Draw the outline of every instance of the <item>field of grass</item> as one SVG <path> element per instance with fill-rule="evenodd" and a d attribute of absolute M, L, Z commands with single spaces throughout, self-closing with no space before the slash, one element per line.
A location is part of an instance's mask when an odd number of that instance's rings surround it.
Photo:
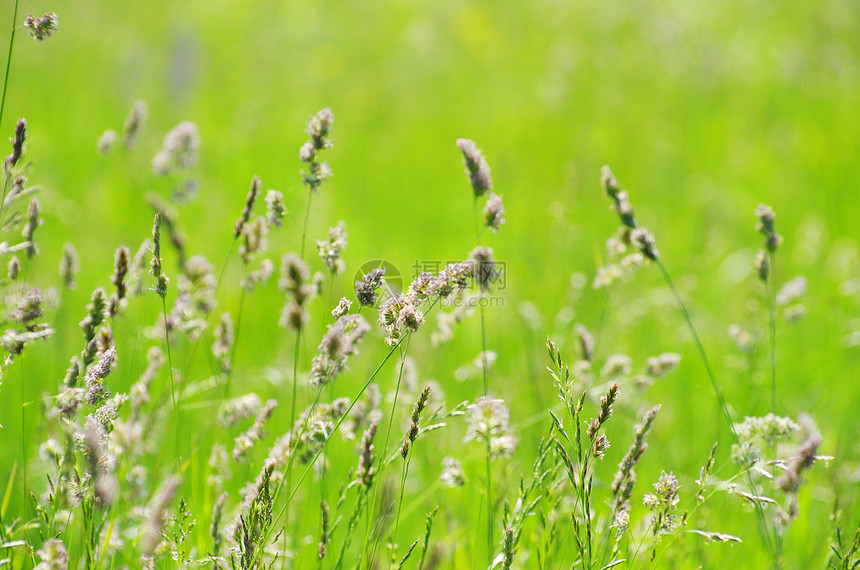
<path fill-rule="evenodd" d="M 27 118 L 23 159 L 5 166 L 5 197 L 21 173 L 37 192 L 2 205 L 2 276 L 13 255 L 21 262 L 17 277 L 2 279 L 5 364 L 0 391 L 0 568 L 88 568 L 188 567 L 394 568 L 418 540 L 402 568 L 726 568 L 852 568 L 860 559 L 855 536 L 860 516 L 860 111 L 860 12 L 851 0 L 777 3 L 760 1 L 519 2 L 248 3 L 57 1 L 46 4 L 9 0 L 0 6 L 0 55 L 8 52 L 12 19 L 15 27 L 0 133 L 13 139 L 18 119 Z M 160 254 L 169 281 L 163 303 L 149 274 L 117 314 L 94 328 L 93 366 L 117 356 L 103 384 L 113 394 L 130 394 L 113 419 L 89 420 L 103 402 L 57 414 L 69 361 L 87 351 L 83 324 L 96 287 L 113 296 L 114 254 L 123 245 L 133 257 L 153 231 L 154 203 L 167 209 Z M 386 345 L 376 305 L 357 311 L 354 282 L 383 260 L 392 292 L 406 292 L 416 273 L 467 260 L 478 245 L 490 248 L 502 275 L 483 293 L 473 278 L 464 294 L 483 298 L 442 343 L 438 332 L 458 309 L 450 299 L 423 301 L 421 328 Z M 370 326 L 346 370 L 320 388 L 309 382 L 319 345 L 343 296 Z M 594 283 L 638 248 L 620 226 L 601 168 L 608 164 L 660 251 L 656 261 L 634 256 L 606 287 Z M 503 198 L 505 222 L 497 233 L 481 228 L 487 195 L 475 196 L 457 140 L 473 139 L 492 169 L 492 192 Z M 152 166 L 168 132 L 185 120 L 200 134 L 195 160 L 162 176 Z M 316 162 L 299 160 L 309 122 L 325 107 L 332 110 L 331 147 L 318 150 L 333 176 L 302 183 Z M 613 482 L 643 417 L 658 404 L 628 502 Z M 269 188 L 282 193 L 287 214 L 268 231 L 266 248 L 242 257 Z M 759 203 L 773 207 L 780 244 L 763 282 L 753 264 L 766 239 L 757 229 Z M 316 247 L 341 220 L 347 230 L 341 272 L 328 270 Z M 234 444 L 268 400 L 278 402 L 246 454 L 233 460 Z M 404 461 L 399 450 L 422 387 L 432 386 L 417 437 Z M 301 441 L 291 460 L 275 462 L 270 484 L 262 484 L 272 449 L 291 430 Z M 314 288 L 300 328 L 279 325 L 284 305 Z M 60 21 L 50 38 L 34 42 L 24 19 L 51 11 Z M 7 249 L 25 241 L 28 204 L 38 198 L 37 254 Z M 146 102 L 145 120 L 131 149 L 122 143 L 125 121 L 136 101 Z M 135 404 L 152 346 L 168 360 L 152 376 L 146 404 Z M 254 176 L 263 182 L 246 230 L 233 237 Z M 78 271 L 70 288 L 58 273 L 66 243 L 77 251 Z M 257 396 L 241 420 L 227 422 L 224 404 L 251 392 Z M 192 283 L 193 263 L 183 265 L 176 238 L 184 240 L 184 256 L 205 256 L 212 273 Z M 274 266 L 272 278 L 247 290 L 239 284 L 267 258 Z M 292 280 L 282 276 L 283 255 L 302 256 L 310 271 Z M 19 311 L 33 287 L 39 287 L 42 315 L 27 321 Z M 38 331 L 45 324 L 53 333 L 18 349 L 9 331 Z M 340 398 L 357 403 L 342 420 L 316 417 Z M 223 313 L 233 322 L 233 342 L 213 354 Z M 649 357 L 679 355 L 677 366 L 661 377 Z M 97 143 L 108 128 L 120 136 L 110 153 L 99 153 Z M 782 438 L 751 438 L 749 425 L 786 431 Z M 463 478 L 440 474 L 448 457 L 459 460 Z M 196 180 L 196 198 L 183 202 L 175 191 Z M 99 372 L 82 370 L 76 386 L 87 389 Z M 782 287 L 806 279 L 793 300 Z M 374 416 L 379 420 L 372 451 L 366 449 Z M 716 442 L 710 474 L 701 473 Z M 594 341 L 584 350 L 583 329 Z"/>

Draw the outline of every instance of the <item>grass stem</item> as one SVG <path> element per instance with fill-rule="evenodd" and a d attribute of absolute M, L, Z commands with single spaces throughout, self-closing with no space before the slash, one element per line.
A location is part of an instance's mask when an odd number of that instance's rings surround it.
<path fill-rule="evenodd" d="M 10 36 L 9 46 L 5 70 L 2 98 L 0 98 L 0 125 L 2 125 L 2 120 L 5 107 L 5 103 L 8 90 L 8 84 L 11 65 L 15 34 L 17 26 L 18 11 L 19 5 L 19 0 L 15 0 L 13 15 L 13 21 Z"/>
<path fill-rule="evenodd" d="M 387 453 L 392 428 L 396 411 L 396 407 L 405 366 L 405 361 L 408 349 L 409 337 L 407 335 L 405 347 L 401 348 L 401 361 L 395 390 L 394 399 L 392 403 L 387 431 L 382 453 L 380 457 L 382 458 L 379 468 L 376 475 L 378 482 L 382 470 Z M 380 487 L 377 483 L 370 508 L 367 512 L 368 516 L 368 523 L 363 550 L 363 556 L 367 556 L 367 549 L 369 542 L 370 532 L 373 525 L 373 518 L 375 511 Z M 367 559 L 368 568 L 371 568 L 371 558 Z"/>
<path fill-rule="evenodd" d="M 775 329 L 776 301 L 775 272 L 775 256 L 772 252 L 769 256 L 770 269 L 768 279 L 766 285 L 766 290 L 769 300 L 770 334 L 771 378 L 771 405 L 770 409 L 771 413 L 775 413 L 776 387 L 776 333 Z"/>
<path fill-rule="evenodd" d="M 163 321 L 165 329 L 165 342 L 168 361 L 168 369 L 174 418 L 175 418 L 176 450 L 177 460 L 178 464 L 177 469 L 181 475 L 182 463 L 180 449 L 180 414 L 177 403 L 171 351 L 168 320 L 167 317 L 166 300 L 162 296 L 162 309 Z"/>
<path fill-rule="evenodd" d="M 723 394 L 709 360 L 706 352 L 691 318 L 687 308 L 680 295 L 668 271 L 660 258 L 657 258 L 656 263 L 660 269 L 664 278 L 672 293 L 687 325 L 687 326 L 693 337 L 713 388 L 723 415 L 732 434 L 736 436 L 734 421 L 729 411 Z"/>

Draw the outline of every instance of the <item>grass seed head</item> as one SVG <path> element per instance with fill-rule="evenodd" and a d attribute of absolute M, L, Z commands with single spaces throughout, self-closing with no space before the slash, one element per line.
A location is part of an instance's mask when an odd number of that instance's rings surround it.
<path fill-rule="evenodd" d="M 49 12 L 40 17 L 36 17 L 29 15 L 25 18 L 24 27 L 30 30 L 31 37 L 38 41 L 43 41 L 51 37 L 52 33 L 58 30 L 58 19 L 55 13 Z"/>
<path fill-rule="evenodd" d="M 386 267 L 381 267 L 372 270 L 364 275 L 361 280 L 355 282 L 355 292 L 356 298 L 360 306 L 374 306 L 379 298 L 379 289 L 385 286 L 384 276 L 386 272 Z"/>
<path fill-rule="evenodd" d="M 491 192 L 490 193 L 483 211 L 485 222 L 485 226 L 494 233 L 498 232 L 502 224 L 507 223 L 504 217 L 505 211 L 501 196 Z"/>
<path fill-rule="evenodd" d="M 124 124 L 123 131 L 123 144 L 127 149 L 131 149 L 135 147 L 139 136 L 144 126 L 147 114 L 147 104 L 143 101 L 138 99 L 134 104 Z"/>
<path fill-rule="evenodd" d="M 26 119 L 22 118 L 17 122 L 13 137 L 10 139 L 13 149 L 11 154 L 6 157 L 4 164 L 4 168 L 7 173 L 18 164 L 24 153 L 24 145 L 26 138 L 26 128 L 27 126 Z"/>
<path fill-rule="evenodd" d="M 455 142 L 463 155 L 465 170 L 472 186 L 475 198 L 479 197 L 485 193 L 493 187 L 490 168 L 485 158 L 481 152 L 477 147 L 474 141 L 460 138 Z"/>
<path fill-rule="evenodd" d="M 261 185 L 260 179 L 255 175 L 252 179 L 251 184 L 242 213 L 239 218 L 235 223 L 234 228 L 234 238 L 238 238 L 243 233 L 243 229 L 250 219 L 252 214 L 255 201 Z"/>

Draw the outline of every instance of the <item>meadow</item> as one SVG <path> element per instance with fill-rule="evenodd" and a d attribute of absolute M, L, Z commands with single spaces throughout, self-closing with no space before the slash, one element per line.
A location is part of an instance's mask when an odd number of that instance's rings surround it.
<path fill-rule="evenodd" d="M 860 278 L 858 140 L 860 129 L 860 14 L 849 0 L 808 3 L 653 1 L 631 4 L 534 2 L 212 3 L 7 2 L 0 6 L 5 73 L 0 124 L 5 192 L 0 203 L 4 352 L 0 376 L 0 568 L 854 568 L 860 566 Z"/>

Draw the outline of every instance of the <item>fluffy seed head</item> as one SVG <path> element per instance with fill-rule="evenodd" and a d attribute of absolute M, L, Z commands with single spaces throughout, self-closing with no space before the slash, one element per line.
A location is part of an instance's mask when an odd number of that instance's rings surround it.
<path fill-rule="evenodd" d="M 118 139 L 117 132 L 111 129 L 106 129 L 97 141 L 97 151 L 100 156 L 107 156 L 113 149 Z"/>
<path fill-rule="evenodd" d="M 469 253 L 469 258 L 473 266 L 472 273 L 477 281 L 479 288 L 482 292 L 486 292 L 490 290 L 492 285 L 499 276 L 497 265 L 493 258 L 493 249 L 479 246 Z"/>
<path fill-rule="evenodd" d="M 379 298 L 378 290 L 385 285 L 384 276 L 386 272 L 385 267 L 381 267 L 372 270 L 364 275 L 361 281 L 355 281 L 355 290 L 356 298 L 360 306 L 373 306 Z"/>
<path fill-rule="evenodd" d="M 13 255 L 10 259 L 7 265 L 7 275 L 10 281 L 16 281 L 20 271 L 20 261 L 17 256 Z"/>
<path fill-rule="evenodd" d="M 490 229 L 493 233 L 497 233 L 499 230 L 501 225 L 507 221 L 504 218 L 505 211 L 502 200 L 502 197 L 491 192 L 489 193 L 488 199 L 483 211 L 486 227 Z"/>
<path fill-rule="evenodd" d="M 608 165 L 601 166 L 601 184 L 610 198 L 615 198 L 621 190 L 620 185 Z"/>
<path fill-rule="evenodd" d="M 242 233 L 245 226 L 250 219 L 252 213 L 255 200 L 261 186 L 260 180 L 256 175 L 252 179 L 250 189 L 246 199 L 245 205 L 239 219 L 236 222 L 234 226 L 234 238 L 238 238 Z"/>
<path fill-rule="evenodd" d="M 24 26 L 29 29 L 32 37 L 38 41 L 43 41 L 51 37 L 52 33 L 58 29 L 58 19 L 55 13 L 49 12 L 38 18 L 31 15 L 27 16 L 24 22 Z"/>
<path fill-rule="evenodd" d="M 22 236 L 29 244 L 26 250 L 28 258 L 31 258 L 38 253 L 38 248 L 34 240 L 34 235 L 35 231 L 42 223 L 40 216 L 40 206 L 37 198 L 33 198 L 29 204 L 27 212 L 27 221 L 22 231 Z"/>
<path fill-rule="evenodd" d="M 462 487 L 465 483 L 465 475 L 459 461 L 451 457 L 445 457 L 442 462 L 443 469 L 439 478 L 442 485 L 446 487 L 453 488 Z"/>
<path fill-rule="evenodd" d="M 644 228 L 634 228 L 630 235 L 631 241 L 640 251 L 645 257 L 653 261 L 657 259 L 659 253 L 656 247 L 656 243 L 653 234 Z"/>
<path fill-rule="evenodd" d="M 492 184 L 490 168 L 486 160 L 481 152 L 477 147 L 474 141 L 467 139 L 458 139 L 456 144 L 463 154 L 466 173 L 469 178 L 476 198 L 482 195 L 492 188 Z"/>
<path fill-rule="evenodd" d="M 755 269 L 759 278 L 762 282 L 766 283 L 768 279 L 770 269 L 770 265 L 767 253 L 763 250 L 759 250 L 756 255 L 753 261 L 753 266 Z"/>
<path fill-rule="evenodd" d="M 156 212 L 154 219 L 154 223 L 152 235 L 152 258 L 150 266 L 150 275 L 156 277 L 157 281 L 155 291 L 163 300 L 165 297 L 169 280 L 164 274 L 162 266 L 162 261 L 160 253 L 161 233 L 160 229 L 163 216 L 160 212 Z"/>
<path fill-rule="evenodd" d="M 287 214 L 287 209 L 284 203 L 284 196 L 280 191 L 272 190 L 268 190 L 265 198 L 266 210 L 267 214 L 266 215 L 267 225 L 270 227 L 282 227 L 281 219 Z"/>
<path fill-rule="evenodd" d="M 320 257 L 326 266 L 332 273 L 337 274 L 342 273 L 345 267 L 343 260 L 340 257 L 341 252 L 346 248 L 347 240 L 345 226 L 343 221 L 339 221 L 337 225 L 329 229 L 327 240 L 317 240 L 316 242 Z"/>
<path fill-rule="evenodd" d="M 332 315 L 336 320 L 348 313 L 351 307 L 352 303 L 351 301 L 344 297 L 342 297 L 339 302 L 337 306 L 332 311 Z"/>
<path fill-rule="evenodd" d="M 123 144 L 126 148 L 131 149 L 135 147 L 138 137 L 144 126 L 147 113 L 147 104 L 143 101 L 138 99 L 134 104 L 129 114 L 126 119 L 123 129 Z"/>
<path fill-rule="evenodd" d="M 23 155 L 23 147 L 26 137 L 26 119 L 22 118 L 17 122 L 14 135 L 9 141 L 12 143 L 13 149 L 12 153 L 5 159 L 4 165 L 4 169 L 8 172 L 10 168 L 15 167 Z"/>
<path fill-rule="evenodd" d="M 153 169 L 157 175 L 165 175 L 176 170 L 188 170 L 197 162 L 200 138 L 196 124 L 188 121 L 182 121 L 166 134 L 161 148 L 153 159 Z"/>

